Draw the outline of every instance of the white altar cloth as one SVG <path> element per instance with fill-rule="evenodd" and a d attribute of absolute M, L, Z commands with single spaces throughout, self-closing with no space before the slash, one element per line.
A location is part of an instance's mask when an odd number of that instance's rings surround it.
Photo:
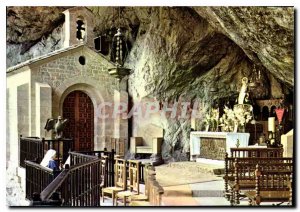
<path fill-rule="evenodd" d="M 243 133 L 223 132 L 210 132 L 194 131 L 190 133 L 190 157 L 192 161 L 192 156 L 199 155 L 200 155 L 201 139 L 202 138 L 222 138 L 226 139 L 226 151 L 230 156 L 230 148 L 235 147 L 236 147 L 237 139 L 239 139 L 240 146 L 238 147 L 246 147 L 248 146 L 250 134 L 248 133 Z"/>

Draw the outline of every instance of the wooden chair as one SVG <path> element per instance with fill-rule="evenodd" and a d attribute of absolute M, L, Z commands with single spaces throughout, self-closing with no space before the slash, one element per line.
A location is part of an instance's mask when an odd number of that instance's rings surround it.
<path fill-rule="evenodd" d="M 129 205 L 132 206 L 159 206 L 161 205 L 161 201 L 162 195 L 164 192 L 163 188 L 162 188 L 156 180 L 155 175 L 155 171 L 152 167 L 149 171 L 148 169 L 147 184 L 148 184 L 147 195 L 147 201 L 141 200 L 135 200 L 131 201 Z"/>
<path fill-rule="evenodd" d="M 117 138 L 111 138 L 111 142 L 110 144 L 111 148 L 115 150 L 116 151 L 116 155 L 119 157 L 124 157 L 125 153 L 125 139 Z"/>
<path fill-rule="evenodd" d="M 230 200 L 231 204 L 239 204 L 240 197 L 245 196 L 239 191 L 254 189 L 255 187 L 255 177 L 254 172 L 258 163 L 264 171 L 278 170 L 279 171 L 292 171 L 293 167 L 292 158 L 282 158 L 278 159 L 274 158 L 236 158 L 234 164 L 234 180 L 229 180 L 228 182 L 230 194 Z"/>
<path fill-rule="evenodd" d="M 100 187 L 101 191 L 101 195 L 102 193 L 102 189 L 106 187 L 107 187 L 107 174 L 106 174 L 108 171 L 107 167 L 108 163 L 108 156 L 102 156 L 101 159 L 101 167 L 100 171 L 101 183 Z"/>
<path fill-rule="evenodd" d="M 288 202 L 288 204 L 292 204 L 292 171 L 284 170 L 271 170 L 263 171 L 258 164 L 255 173 L 256 182 L 255 183 L 255 190 L 245 192 L 245 194 L 249 199 L 249 205 L 260 205 L 261 202 L 281 202 L 280 205 L 284 202 Z"/>
<path fill-rule="evenodd" d="M 130 140 L 130 152 L 132 153 L 149 154 L 157 154 L 161 153 L 161 147 L 163 140 L 163 138 L 161 137 L 153 137 L 149 146 L 147 145 L 143 145 L 143 138 L 141 137 L 131 137 Z"/>
<path fill-rule="evenodd" d="M 107 187 L 102 189 L 102 193 L 103 203 L 104 201 L 105 194 L 111 194 L 112 200 L 114 206 L 115 200 L 114 202 L 116 193 L 126 190 L 126 161 L 122 159 L 115 159 L 115 186 L 113 187 Z"/>
<path fill-rule="evenodd" d="M 155 171 L 153 166 L 149 164 L 145 166 L 144 171 L 145 190 L 144 193 L 141 193 L 137 195 L 133 195 L 129 197 L 129 202 L 134 201 L 148 201 L 149 185 L 149 179 L 148 181 L 149 175 L 155 175 Z"/>
<path fill-rule="evenodd" d="M 140 182 L 139 177 L 140 165 L 140 161 L 132 160 L 128 160 L 128 169 L 129 181 L 127 184 L 127 191 L 118 192 L 115 197 L 116 205 L 118 205 L 118 198 L 121 198 L 123 201 L 125 207 L 127 202 L 127 201 L 130 196 L 135 195 L 139 195 L 140 191 Z"/>

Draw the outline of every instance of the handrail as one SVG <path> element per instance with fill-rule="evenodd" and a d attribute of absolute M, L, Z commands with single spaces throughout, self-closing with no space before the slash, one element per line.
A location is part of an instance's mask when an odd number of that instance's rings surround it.
<path fill-rule="evenodd" d="M 40 197 L 42 201 L 50 201 L 50 199 L 53 193 L 56 192 L 69 177 L 71 173 L 85 167 L 92 165 L 99 162 L 101 167 L 101 159 L 97 157 L 88 155 L 84 155 L 80 153 L 72 152 L 70 152 L 70 155 L 82 156 L 92 160 L 88 161 L 85 161 L 81 163 L 74 165 L 69 168 L 67 168 L 58 175 L 45 189 L 41 192 Z"/>
<path fill-rule="evenodd" d="M 98 159 L 98 157 L 93 155 L 88 155 L 78 152 L 72 151 L 74 152 L 69 152 L 69 155 L 80 156 L 80 157 L 84 157 L 92 159 Z"/>
<path fill-rule="evenodd" d="M 45 167 L 32 161 L 26 160 L 24 161 L 26 165 L 30 165 L 36 168 L 41 169 L 46 172 L 50 173 L 51 174 L 55 173 L 54 172 L 53 170 L 47 167 Z"/>
<path fill-rule="evenodd" d="M 26 197 L 27 199 L 31 199 L 33 194 L 36 193 L 40 193 L 48 184 L 52 182 L 55 178 L 61 171 L 57 170 L 53 170 L 47 167 L 42 166 L 32 161 L 25 160 L 24 162 L 26 174 L 26 181 L 25 179 L 26 187 L 25 191 Z"/>
<path fill-rule="evenodd" d="M 59 157 L 62 156 L 62 162 L 64 162 L 67 158 L 67 152 L 74 149 L 74 140 L 70 138 L 54 139 L 48 139 L 36 137 L 22 137 L 22 135 L 20 135 L 19 140 L 19 150 L 20 158 L 19 162 L 20 166 L 25 168 L 24 160 L 34 160 L 38 163 L 42 160 L 46 152 L 50 149 L 55 149 Z M 61 162 L 59 159 L 58 163 L 60 163 Z"/>
<path fill-rule="evenodd" d="M 60 173 L 41 193 L 40 196 L 42 201 L 49 200 L 49 199 L 54 192 L 58 189 L 65 180 L 69 174 L 70 170 L 68 169 L 66 169 Z"/>
<path fill-rule="evenodd" d="M 62 142 L 66 141 L 70 141 L 74 140 L 70 138 L 54 139 L 48 139 L 36 137 L 22 137 L 21 136 L 22 140 L 35 141 L 41 141 L 39 142 L 46 141 L 44 142 L 53 141 L 60 141 Z"/>
<path fill-rule="evenodd" d="M 56 205 L 72 206 L 100 206 L 101 187 L 113 186 L 114 172 L 114 151 L 110 152 L 105 150 L 103 151 L 68 152 L 70 157 L 70 164 L 65 164 L 65 168 L 50 181 L 40 190 L 36 192 L 38 196 L 37 200 L 33 203 L 35 206 L 42 205 L 47 205 L 52 201 L 57 200 L 57 197 L 60 197 L 60 201 L 58 201 Z M 40 168 L 51 172 L 52 170 L 41 166 L 33 162 L 29 163 L 35 165 L 33 168 L 38 171 Z M 39 171 L 46 174 L 49 172 Z M 30 191 L 35 192 L 32 188 Z M 31 198 L 32 192 L 30 196 Z"/>

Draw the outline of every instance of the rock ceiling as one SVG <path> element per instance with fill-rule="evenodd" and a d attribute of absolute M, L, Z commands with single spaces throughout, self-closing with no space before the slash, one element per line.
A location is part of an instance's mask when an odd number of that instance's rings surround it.
<path fill-rule="evenodd" d="M 128 90 L 133 102 L 153 97 L 159 100 L 168 100 L 172 101 L 179 98 L 189 100 L 199 100 L 203 103 L 202 116 L 206 114 L 213 99 L 235 98 L 237 94 L 243 76 L 251 77 L 258 75 L 253 71 L 254 67 L 261 72 L 262 86 L 250 95 L 255 99 L 281 98 L 283 94 L 290 94 L 294 87 L 294 8 L 290 7 L 127 7 L 121 9 L 122 18 L 120 25 L 126 28 L 126 37 L 130 43 L 131 49 L 124 65 L 133 70 L 128 82 Z M 12 66 L 31 58 L 53 51 L 62 47 L 62 26 L 64 19 L 61 12 L 67 9 L 60 7 L 7 7 L 7 67 Z M 168 120 L 160 119 L 149 121 L 164 129 L 163 157 L 167 158 L 171 155 L 175 160 L 184 158 L 181 153 L 189 151 L 189 135 L 191 128 L 190 120 Z M 114 25 L 118 25 L 118 8 L 106 7 L 88 7 L 95 15 L 96 24 L 94 30 L 96 35 L 102 35 Z M 219 89 L 217 93 L 213 94 L 209 92 L 214 83 Z"/>
<path fill-rule="evenodd" d="M 262 70 L 262 78 L 269 78 L 266 82 L 293 89 L 294 81 L 294 8 L 290 7 L 165 7 L 127 7 L 121 9 L 122 18 L 120 23 L 128 29 L 127 36 L 133 46 L 125 64 L 135 71 L 130 80 L 131 92 L 136 96 L 142 97 L 152 95 L 162 98 L 178 97 L 178 93 L 195 97 L 202 97 L 208 94 L 204 92 L 195 93 L 196 88 L 209 86 L 216 78 L 220 84 L 225 87 L 220 96 L 225 96 L 236 90 L 232 82 L 238 82 L 242 75 L 250 76 L 253 71 L 253 65 Z M 63 23 L 64 19 L 62 12 L 68 7 L 7 7 L 7 45 L 19 45 L 18 51 L 22 54 L 31 51 L 31 47 L 39 43 L 44 38 L 48 36 Z M 118 9 L 110 7 L 89 7 L 96 16 L 95 32 L 100 35 L 114 24 L 118 24 Z M 15 65 L 13 61 L 7 65 Z"/>

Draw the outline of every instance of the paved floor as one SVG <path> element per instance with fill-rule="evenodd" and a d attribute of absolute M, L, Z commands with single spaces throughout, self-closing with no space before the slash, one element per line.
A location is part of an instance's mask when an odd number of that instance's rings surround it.
<path fill-rule="evenodd" d="M 167 186 L 163 187 L 164 189 L 164 194 L 162 197 L 162 206 L 208 206 L 212 207 L 217 206 L 229 206 L 230 208 L 230 203 L 227 199 L 223 197 L 224 187 L 224 182 L 222 178 L 219 178 L 218 180 L 207 182 L 189 184 L 172 186 Z M 111 198 L 106 198 L 103 204 L 101 198 L 101 206 L 112 206 L 112 202 Z M 248 206 L 248 200 L 243 198 L 240 202 L 239 206 Z M 262 203 L 261 206 L 268 205 L 270 206 L 274 203 Z M 121 202 L 118 206 L 124 206 Z M 144 190 L 144 185 L 141 185 L 143 190 Z M 286 203 L 281 205 L 287 205 Z"/>

